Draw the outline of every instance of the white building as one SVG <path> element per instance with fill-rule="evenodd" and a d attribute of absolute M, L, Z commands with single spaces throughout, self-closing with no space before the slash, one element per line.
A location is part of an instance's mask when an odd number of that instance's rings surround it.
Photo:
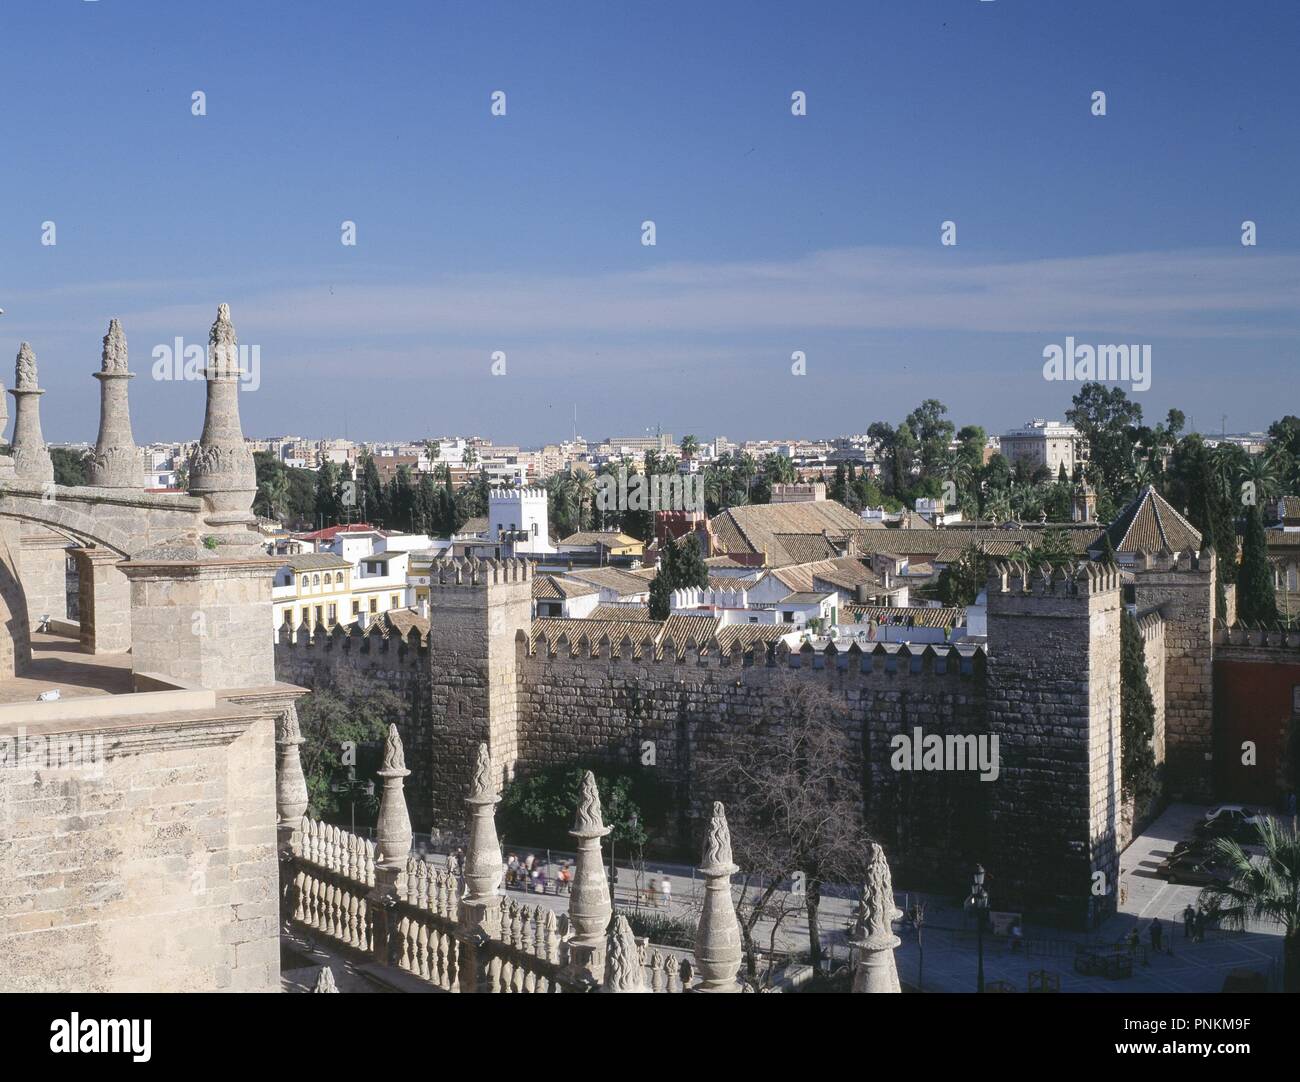
<path fill-rule="evenodd" d="M 489 499 L 487 539 L 494 545 L 502 545 L 502 556 L 546 555 L 555 554 L 556 548 L 550 543 L 548 519 L 548 496 L 545 488 L 501 488 L 491 490 Z"/>
<path fill-rule="evenodd" d="M 1002 435 L 1000 439 L 1001 453 L 1011 466 L 1023 460 L 1031 471 L 1044 466 L 1055 477 L 1063 465 L 1067 476 L 1072 476 L 1075 465 L 1083 460 L 1079 433 L 1073 426 L 1065 422 L 1035 419 L 1020 428 Z"/>

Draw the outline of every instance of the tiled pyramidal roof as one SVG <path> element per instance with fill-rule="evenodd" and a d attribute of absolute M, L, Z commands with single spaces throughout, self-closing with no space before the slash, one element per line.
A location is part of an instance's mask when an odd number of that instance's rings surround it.
<path fill-rule="evenodd" d="M 1201 551 L 1202 535 L 1158 493 L 1149 485 L 1124 510 L 1096 540 L 1095 547 L 1103 545 L 1103 537 L 1108 536 L 1115 553 L 1148 553 Z"/>

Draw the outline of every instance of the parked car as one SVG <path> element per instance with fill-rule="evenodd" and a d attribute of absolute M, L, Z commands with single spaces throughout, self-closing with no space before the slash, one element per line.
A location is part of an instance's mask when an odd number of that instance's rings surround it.
<path fill-rule="evenodd" d="M 1225 837 L 1246 843 L 1259 842 L 1259 828 L 1263 822 L 1263 817 L 1256 811 L 1243 805 L 1223 805 L 1210 811 L 1194 831 L 1199 837 L 1206 838 Z"/>
<path fill-rule="evenodd" d="M 1161 863 L 1156 872 L 1172 884 L 1186 884 L 1202 886 L 1212 883 L 1225 883 L 1231 881 L 1234 873 L 1221 861 L 1198 854 L 1185 854 L 1178 856 L 1172 856 Z"/>

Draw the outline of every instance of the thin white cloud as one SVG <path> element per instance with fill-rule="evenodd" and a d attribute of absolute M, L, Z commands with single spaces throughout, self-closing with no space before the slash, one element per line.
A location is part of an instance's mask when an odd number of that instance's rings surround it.
<path fill-rule="evenodd" d="M 1060 334 L 1081 331 L 1143 337 L 1278 337 L 1297 332 L 1300 256 L 1227 249 L 1137 253 L 1066 259 L 984 260 L 951 250 L 850 249 L 818 253 L 788 262 L 669 264 L 645 270 L 586 275 L 471 274 L 415 283 L 401 281 L 253 291 L 230 290 L 237 323 L 248 335 L 292 334 L 310 340 L 358 336 L 374 341 L 395 336 L 462 337 L 490 343 L 508 336 L 594 335 L 625 338 L 684 333 L 741 337 L 773 331 L 935 331 Z M 142 331 L 207 326 L 215 300 L 138 310 L 128 317 Z"/>

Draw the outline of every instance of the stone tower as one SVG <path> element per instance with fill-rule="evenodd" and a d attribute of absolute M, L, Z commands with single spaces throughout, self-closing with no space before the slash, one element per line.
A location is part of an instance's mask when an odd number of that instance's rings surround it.
<path fill-rule="evenodd" d="M 1206 800 L 1213 798 L 1213 627 L 1215 608 L 1217 563 L 1214 551 L 1208 548 L 1200 553 L 1186 551 L 1175 555 L 1139 557 L 1134 576 L 1134 597 L 1138 616 L 1157 611 L 1165 622 L 1165 720 L 1167 792 L 1173 799 Z"/>
<path fill-rule="evenodd" d="M 462 815 L 460 795 L 438 779 L 470 777 L 480 742 L 487 742 L 496 786 L 513 776 L 518 750 L 518 676 L 516 634 L 530 627 L 532 579 L 530 564 L 523 560 L 479 560 L 472 558 L 436 562 L 430 572 L 430 640 L 433 798 L 432 817 L 435 826 L 459 825 Z"/>
<path fill-rule="evenodd" d="M 1122 599 L 1119 569 L 1096 563 L 1045 569 L 1014 563 L 993 566 L 988 585 L 988 689 L 989 732 L 998 736 L 1001 774 L 988 788 L 990 892 L 996 909 L 1021 908 L 1080 925 L 1115 907 L 1118 876 L 1117 826 L 1121 800 L 1120 627 Z"/>

